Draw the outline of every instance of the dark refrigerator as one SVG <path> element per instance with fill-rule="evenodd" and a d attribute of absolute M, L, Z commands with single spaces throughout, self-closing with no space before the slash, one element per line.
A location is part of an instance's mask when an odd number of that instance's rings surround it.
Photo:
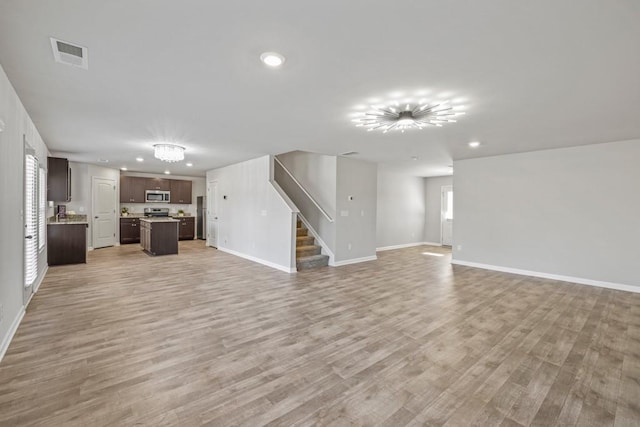
<path fill-rule="evenodd" d="M 197 208 L 196 217 L 196 238 L 202 240 L 206 240 L 206 198 L 203 196 L 198 196 L 196 199 Z"/>

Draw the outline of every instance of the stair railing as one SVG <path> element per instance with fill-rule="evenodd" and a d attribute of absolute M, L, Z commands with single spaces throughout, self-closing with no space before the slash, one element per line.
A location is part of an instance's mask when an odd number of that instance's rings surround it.
<path fill-rule="evenodd" d="M 304 193 L 318 209 L 323 215 L 330 223 L 334 222 L 333 218 L 325 211 L 309 193 L 300 183 L 278 158 L 274 156 L 274 158 L 277 163 L 289 176 L 293 181 Z"/>

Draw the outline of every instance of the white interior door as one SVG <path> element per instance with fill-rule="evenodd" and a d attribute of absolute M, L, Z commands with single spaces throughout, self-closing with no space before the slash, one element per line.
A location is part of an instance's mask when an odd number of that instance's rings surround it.
<path fill-rule="evenodd" d="M 207 239 L 207 245 L 217 248 L 218 246 L 218 222 L 219 218 L 218 207 L 218 181 L 209 181 L 207 188 L 207 223 L 206 227 Z"/>
<path fill-rule="evenodd" d="M 92 184 L 92 192 L 93 196 L 92 205 L 93 216 L 92 225 L 92 246 L 94 249 L 115 245 L 116 201 L 116 186 L 114 180 L 105 178 L 93 177 Z"/>
<path fill-rule="evenodd" d="M 452 246 L 453 222 L 453 190 L 452 186 L 441 186 L 441 245 Z"/>

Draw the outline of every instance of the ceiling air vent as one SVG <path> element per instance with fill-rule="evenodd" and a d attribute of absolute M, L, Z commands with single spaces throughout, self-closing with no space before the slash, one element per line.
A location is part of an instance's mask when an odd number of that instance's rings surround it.
<path fill-rule="evenodd" d="M 57 62 L 88 70 L 88 52 L 87 48 L 50 37 L 54 58 Z"/>
<path fill-rule="evenodd" d="M 340 156 L 347 156 L 359 154 L 358 152 L 354 151 L 348 151 L 346 152 L 340 153 Z"/>

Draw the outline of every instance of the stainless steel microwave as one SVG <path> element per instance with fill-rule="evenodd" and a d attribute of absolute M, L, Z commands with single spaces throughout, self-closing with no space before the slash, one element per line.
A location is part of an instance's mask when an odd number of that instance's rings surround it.
<path fill-rule="evenodd" d="M 145 190 L 145 201 L 149 203 L 170 203 L 170 191 L 149 190 Z"/>

